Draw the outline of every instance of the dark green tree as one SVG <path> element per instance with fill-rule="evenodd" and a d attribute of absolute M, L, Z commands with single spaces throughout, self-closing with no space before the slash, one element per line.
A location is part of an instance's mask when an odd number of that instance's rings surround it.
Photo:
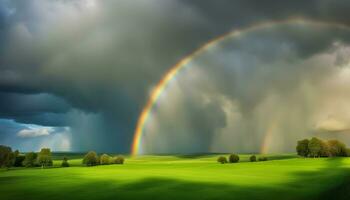
<path fill-rule="evenodd" d="M 0 167 L 8 167 L 6 168 L 13 166 L 15 157 L 13 152 L 12 151 L 11 147 L 6 146 L 2 145 L 0 145 Z"/>
<path fill-rule="evenodd" d="M 297 142 L 296 150 L 298 155 L 305 157 L 307 157 L 309 153 L 309 149 L 308 144 L 309 146 L 309 140 L 307 139 L 303 139 L 305 140 L 301 140 Z"/>
<path fill-rule="evenodd" d="M 25 159 L 23 161 L 23 166 L 28 167 L 32 167 L 36 166 L 36 164 L 37 154 L 33 152 L 30 152 L 25 154 Z"/>
<path fill-rule="evenodd" d="M 255 155 L 251 155 L 253 156 L 250 156 L 250 161 L 252 162 L 256 162 L 257 159 Z"/>

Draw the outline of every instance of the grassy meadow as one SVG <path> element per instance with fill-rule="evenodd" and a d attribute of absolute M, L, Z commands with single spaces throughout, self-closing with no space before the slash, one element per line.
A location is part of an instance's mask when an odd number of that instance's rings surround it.
<path fill-rule="evenodd" d="M 81 164 L 83 155 L 78 154 L 61 154 L 54 154 L 54 167 L 45 169 L 37 168 L 19 168 L 0 171 L 0 192 L 2 200 L 21 200 L 42 199 L 51 200 L 74 199 L 78 200 L 101 199 L 189 199 L 295 199 L 349 199 L 345 191 L 350 189 L 349 183 L 350 173 L 350 158 L 300 158 L 292 154 L 280 155 L 267 155 L 270 161 L 258 162 L 248 162 L 249 155 L 240 155 L 240 162 L 232 164 L 220 164 L 215 161 L 220 154 L 210 155 L 155 155 L 132 157 L 126 157 L 125 165 L 110 165 L 86 167 Z M 65 168 L 59 167 L 64 155 L 68 155 L 71 167 Z"/>

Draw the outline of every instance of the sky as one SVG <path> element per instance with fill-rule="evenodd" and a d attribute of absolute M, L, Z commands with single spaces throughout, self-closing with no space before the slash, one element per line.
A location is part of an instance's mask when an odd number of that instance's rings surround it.
<path fill-rule="evenodd" d="M 255 24 L 295 18 L 318 22 L 322 24 L 307 22 L 303 23 L 293 22 L 264 27 L 221 41 L 191 60 L 187 65 L 168 85 L 153 109 L 144 129 L 141 153 L 253 152 L 294 152 L 296 141 L 306 137 L 337 138 L 350 145 L 350 103 L 350 31 L 335 25 L 350 26 L 350 2 L 346 0 L 265 0 L 222 0 L 218 1 L 200 0 L 103 0 L 52 1 L 36 0 L 0 0 L 0 143 L 22 151 L 36 151 L 46 146 L 55 151 L 88 151 L 130 153 L 137 120 L 152 90 L 170 68 L 180 60 L 212 39 L 233 30 L 240 30 Z"/>

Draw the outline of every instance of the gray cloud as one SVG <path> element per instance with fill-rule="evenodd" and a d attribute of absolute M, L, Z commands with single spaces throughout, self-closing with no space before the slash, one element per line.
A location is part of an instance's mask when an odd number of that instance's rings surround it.
<path fill-rule="evenodd" d="M 342 129 L 350 123 L 350 117 L 344 109 L 350 98 L 349 94 L 350 90 L 349 83 L 350 73 L 349 62 L 343 62 L 339 66 L 338 57 L 349 49 L 347 37 L 349 30 L 338 30 L 333 25 L 326 26 L 309 23 L 304 24 L 293 23 L 286 25 L 277 25 L 272 28 L 263 28 L 232 39 L 227 39 L 192 60 L 187 69 L 181 73 L 167 90 L 157 106 L 146 130 L 144 152 L 174 152 L 183 150 L 187 152 L 219 151 L 254 152 L 271 152 L 294 151 L 296 140 L 314 135 L 319 135 L 320 127 L 330 129 Z M 204 106 L 197 110 L 197 106 L 204 102 L 217 102 L 215 109 Z M 330 115 L 335 115 L 340 121 L 330 123 L 325 120 Z M 349 142 L 350 137 L 342 136 L 343 141 Z M 208 141 L 204 146 L 195 145 L 204 141 Z M 304 37 L 310 35 L 307 42 Z M 324 44 L 317 44 L 320 40 Z M 332 136 L 339 138 L 338 134 Z M 198 127 L 196 122 L 200 122 Z"/>
<path fill-rule="evenodd" d="M 76 151 L 89 149 L 128 152 L 138 115 L 146 101 L 150 90 L 170 67 L 184 56 L 212 38 L 234 28 L 243 27 L 259 22 L 298 16 L 321 20 L 348 23 L 348 12 L 350 4 L 345 1 L 290 1 L 286 2 L 272 1 L 158 1 L 98 1 L 89 4 L 85 1 L 4 1 L 0 5 L 0 90 L 1 94 L 0 113 L 1 118 L 14 119 L 19 122 L 51 126 L 70 126 L 72 130 L 72 141 Z M 341 44 L 349 42 L 348 33 L 330 28 L 317 29 L 313 30 L 287 26 L 265 31 L 258 37 L 251 37 L 241 41 L 229 42 L 221 56 L 238 55 L 233 64 L 240 64 L 239 71 L 222 70 L 223 74 L 205 67 L 205 73 L 212 75 L 208 79 L 197 83 L 215 91 L 202 91 L 207 95 L 225 94 L 225 98 L 232 99 L 239 97 L 240 110 L 254 110 L 255 105 L 270 94 L 265 94 L 264 87 L 271 88 L 271 93 L 292 90 L 299 87 L 293 84 L 279 84 L 296 81 L 288 78 L 291 73 L 302 81 L 301 70 L 285 69 L 275 67 L 286 63 L 274 63 L 274 77 L 269 82 L 270 75 L 257 67 L 260 62 L 266 64 L 280 56 L 296 63 L 333 48 L 334 39 L 338 39 Z M 204 151 L 211 145 L 212 133 L 223 127 L 227 127 L 227 117 L 222 106 L 224 100 L 212 98 L 207 102 L 201 99 L 203 95 L 185 89 L 196 83 L 184 82 L 181 86 L 184 98 L 192 99 L 184 102 L 190 112 L 182 117 L 192 122 L 183 128 L 183 133 L 204 134 L 191 137 L 194 142 L 198 137 L 202 139 L 195 148 L 185 148 L 182 152 L 191 150 Z M 227 65 L 209 57 L 197 61 L 208 65 Z M 338 55 L 338 63 L 346 63 L 346 56 Z M 286 42 L 286 49 L 277 48 L 280 42 Z M 237 47 L 240 52 L 231 52 L 230 46 Z M 248 76 L 251 70 L 257 70 L 253 77 Z M 320 71 L 310 68 L 309 75 Z M 228 84 L 233 85 L 229 93 L 226 88 Z M 310 76 L 313 81 L 322 76 Z M 184 124 L 180 122 L 174 122 L 178 127 Z M 220 83 L 219 79 L 232 81 Z M 276 44 L 276 48 L 264 48 Z M 320 70 L 326 74 L 329 70 Z"/>

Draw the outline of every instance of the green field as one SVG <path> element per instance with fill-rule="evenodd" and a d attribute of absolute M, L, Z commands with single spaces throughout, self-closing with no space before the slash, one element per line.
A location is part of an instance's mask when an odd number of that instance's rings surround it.
<path fill-rule="evenodd" d="M 133 158 L 126 158 L 125 165 L 113 165 L 86 167 L 81 165 L 81 156 L 77 154 L 69 156 L 74 159 L 68 160 L 72 167 L 66 168 L 59 168 L 63 154 L 54 155 L 54 167 L 45 169 L 37 168 L 20 168 L 0 171 L 0 200 L 61 199 L 153 199 L 273 199 L 349 199 L 350 158 L 299 158 L 293 155 L 269 155 L 269 161 L 261 162 L 248 162 L 249 155 L 240 155 L 241 163 L 231 164 L 218 164 L 215 159 L 220 155 L 203 155 L 183 156 L 179 155 L 165 156 L 141 156 Z"/>

